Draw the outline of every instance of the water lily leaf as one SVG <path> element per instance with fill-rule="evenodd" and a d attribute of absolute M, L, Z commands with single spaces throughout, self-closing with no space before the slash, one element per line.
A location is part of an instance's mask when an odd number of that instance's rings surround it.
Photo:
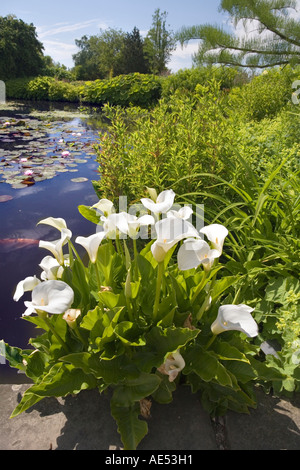
<path fill-rule="evenodd" d="M 77 177 L 79 178 L 75 178 L 71 179 L 71 181 L 77 183 L 89 181 L 88 178 L 82 177 Z"/>
<path fill-rule="evenodd" d="M 7 195 L 4 195 L 0 196 L 0 203 L 2 202 L 6 202 L 13 199 L 13 196 Z"/>

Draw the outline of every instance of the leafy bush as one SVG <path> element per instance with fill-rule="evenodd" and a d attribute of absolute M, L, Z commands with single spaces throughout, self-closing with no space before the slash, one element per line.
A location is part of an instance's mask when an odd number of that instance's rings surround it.
<path fill-rule="evenodd" d="M 198 67 L 190 69 L 180 70 L 176 73 L 162 79 L 162 97 L 169 97 L 178 90 L 181 92 L 194 92 L 198 84 L 206 86 L 205 85 L 213 79 L 220 83 L 220 89 L 230 89 L 238 83 L 247 80 L 246 76 L 237 70 L 237 69 L 225 67 Z"/>
<path fill-rule="evenodd" d="M 7 97 L 13 99 L 21 99 L 39 101 L 37 100 L 46 101 L 58 101 L 77 102 L 79 99 L 79 88 L 76 84 L 60 81 L 52 77 L 38 77 L 34 78 L 18 79 L 7 81 Z"/>
<path fill-rule="evenodd" d="M 231 103 L 237 107 L 244 114 L 245 118 L 250 119 L 260 120 L 267 117 L 273 117 L 291 101 L 293 90 L 292 85 L 295 80 L 299 79 L 300 75 L 299 67 L 295 69 L 288 67 L 281 69 L 272 69 L 264 71 L 261 75 L 255 77 L 247 84 L 242 87 L 236 88 L 231 91 L 230 98 Z"/>
<path fill-rule="evenodd" d="M 133 200 L 140 198 L 144 192 L 146 186 L 153 185 L 159 189 L 172 186 L 175 191 L 182 194 L 188 190 L 196 190 L 204 187 L 208 182 L 193 175 L 205 171 L 220 174 L 226 170 L 225 165 L 232 154 L 228 141 L 233 130 L 224 112 L 222 99 L 223 95 L 216 82 L 212 81 L 207 87 L 201 87 L 196 94 L 183 96 L 179 93 L 173 95 L 168 99 L 162 99 L 152 111 L 131 109 L 127 110 L 105 106 L 103 111 L 111 123 L 108 132 L 103 135 L 98 150 L 101 178 L 95 185 L 103 197 L 116 198 L 121 194 L 125 194 Z M 181 182 L 181 178 L 188 175 L 188 179 Z"/>
<path fill-rule="evenodd" d="M 116 213 L 110 200 L 101 200 L 93 207 L 79 206 L 80 213 L 97 225 L 101 220 L 102 229 L 89 237 L 77 237 L 75 242 L 85 248 L 89 260 L 85 265 L 71 241 L 72 235 L 63 219 L 48 218 L 39 222 L 58 228 L 62 237 L 54 242 L 40 241 L 40 247 L 51 251 L 55 258 L 45 257 L 41 264 L 44 270 L 40 280 L 35 277 L 27 278 L 18 284 L 14 297 L 16 301 L 27 291 L 32 290 L 31 301 L 26 301 L 24 318 L 39 328 L 38 336 L 30 340 L 31 349 L 22 350 L 0 341 L 1 350 L 12 366 L 22 370 L 32 379 L 33 385 L 27 390 L 11 416 L 17 416 L 45 397 L 76 394 L 85 389 L 97 388 L 100 393 L 112 389 L 111 413 L 116 421 L 125 450 L 135 449 L 147 433 L 147 422 L 139 419 L 144 402 L 149 407 L 152 399 L 160 403 L 170 403 L 180 380 L 191 387 L 193 393 L 199 392 L 203 405 L 212 416 L 225 414 L 228 409 L 245 413 L 257 405 L 253 388 L 257 382 L 266 386 L 274 381 L 286 379 L 286 375 L 259 358 L 260 347 L 252 342 L 258 333 L 258 326 L 252 315 L 255 306 L 224 304 L 228 289 L 239 282 L 240 276 L 222 275 L 223 267 L 219 261 L 228 232 L 225 226 L 207 225 L 203 229 L 208 242 L 200 239 L 200 234 L 188 220 L 189 212 L 172 212 L 175 192 L 165 191 L 158 195 L 152 187 L 151 198 L 143 198 L 137 210 Z M 137 246 L 137 239 L 146 226 L 147 236 L 141 236 L 141 250 Z M 148 226 L 155 230 L 154 239 L 149 241 Z M 140 215 L 149 209 L 153 215 Z M 68 246 L 69 254 L 63 252 L 63 246 Z"/>
<path fill-rule="evenodd" d="M 108 103 L 125 107 L 130 105 L 144 107 L 148 107 L 156 103 L 160 97 L 161 93 L 161 85 L 160 81 L 157 77 L 150 75 L 146 75 L 135 73 L 134 74 L 122 75 L 116 77 L 109 80 L 96 80 L 92 82 L 86 82 L 81 91 L 81 98 L 83 102 L 101 105 Z"/>

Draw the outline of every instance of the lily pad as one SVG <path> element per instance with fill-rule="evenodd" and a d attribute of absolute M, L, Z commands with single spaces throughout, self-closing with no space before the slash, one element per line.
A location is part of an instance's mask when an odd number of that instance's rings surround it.
<path fill-rule="evenodd" d="M 79 177 L 77 178 L 72 178 L 71 181 L 77 183 L 89 181 L 88 178 L 83 177 Z"/>
<path fill-rule="evenodd" d="M 13 196 L 7 195 L 1 195 L 0 198 L 0 203 L 2 202 L 6 202 L 13 199 Z"/>

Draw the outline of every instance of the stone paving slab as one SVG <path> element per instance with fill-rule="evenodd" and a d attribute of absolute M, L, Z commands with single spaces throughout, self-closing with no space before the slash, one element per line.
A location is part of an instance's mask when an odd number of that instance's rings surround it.
<path fill-rule="evenodd" d="M 300 450 L 300 399 L 299 395 L 293 400 L 273 398 L 258 391 L 258 407 L 247 415 L 230 412 L 223 418 L 214 422 L 202 408 L 197 395 L 191 394 L 190 388 L 180 386 L 174 394 L 173 402 L 167 405 L 160 405 L 153 402 L 151 409 L 151 417 L 148 421 L 149 432 L 137 450 L 271 450 Z M 22 393 L 30 386 L 27 384 L 0 384 L 0 450 L 96 450 L 121 449 L 122 445 L 116 424 L 110 414 L 110 395 L 100 394 L 95 390 L 82 392 L 78 395 L 64 398 L 46 398 L 18 417 L 9 420 L 10 414 L 20 400 Z"/>
<path fill-rule="evenodd" d="M 81 392 L 79 395 L 62 398 L 46 398 L 27 411 L 13 419 L 8 419 L 11 413 L 20 400 L 22 394 L 29 386 L 24 384 L 12 385 L 0 385 L 0 450 L 60 450 L 108 450 L 110 446 L 119 449 L 123 447 L 117 430 L 117 426 L 110 413 L 110 396 L 102 394 L 95 390 Z M 195 395 L 191 395 L 189 388 L 181 387 L 174 394 L 173 402 L 168 405 L 160 405 L 154 402 L 151 408 L 151 417 L 148 421 L 149 432 L 139 446 L 139 450 L 217 450 L 216 442 L 209 415 L 202 409 L 198 399 Z"/>

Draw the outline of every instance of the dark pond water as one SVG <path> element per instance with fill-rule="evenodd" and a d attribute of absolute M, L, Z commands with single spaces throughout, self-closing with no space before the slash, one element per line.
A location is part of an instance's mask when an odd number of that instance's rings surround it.
<path fill-rule="evenodd" d="M 58 231 L 46 225 L 36 225 L 40 220 L 50 216 L 64 218 L 73 234 L 73 240 L 77 235 L 87 236 L 93 233 L 95 226 L 80 215 L 77 208 L 79 204 L 91 205 L 98 201 L 91 182 L 99 178 L 97 162 L 93 144 L 97 142 L 102 131 L 91 117 L 80 113 L 76 108 L 57 106 L 50 110 L 48 105 L 41 107 L 25 104 L 0 108 L 0 338 L 12 346 L 28 348 L 28 339 L 35 334 L 32 325 L 21 318 L 24 311 L 24 300 L 30 300 L 30 294 L 26 293 L 17 303 L 12 299 L 17 283 L 28 276 L 36 275 L 40 277 L 41 269 L 38 265 L 45 256 L 52 253 L 38 247 L 38 240 L 54 240 L 58 238 Z M 13 370 L 0 357 L 0 383 L 22 382 L 25 377 Z"/>

